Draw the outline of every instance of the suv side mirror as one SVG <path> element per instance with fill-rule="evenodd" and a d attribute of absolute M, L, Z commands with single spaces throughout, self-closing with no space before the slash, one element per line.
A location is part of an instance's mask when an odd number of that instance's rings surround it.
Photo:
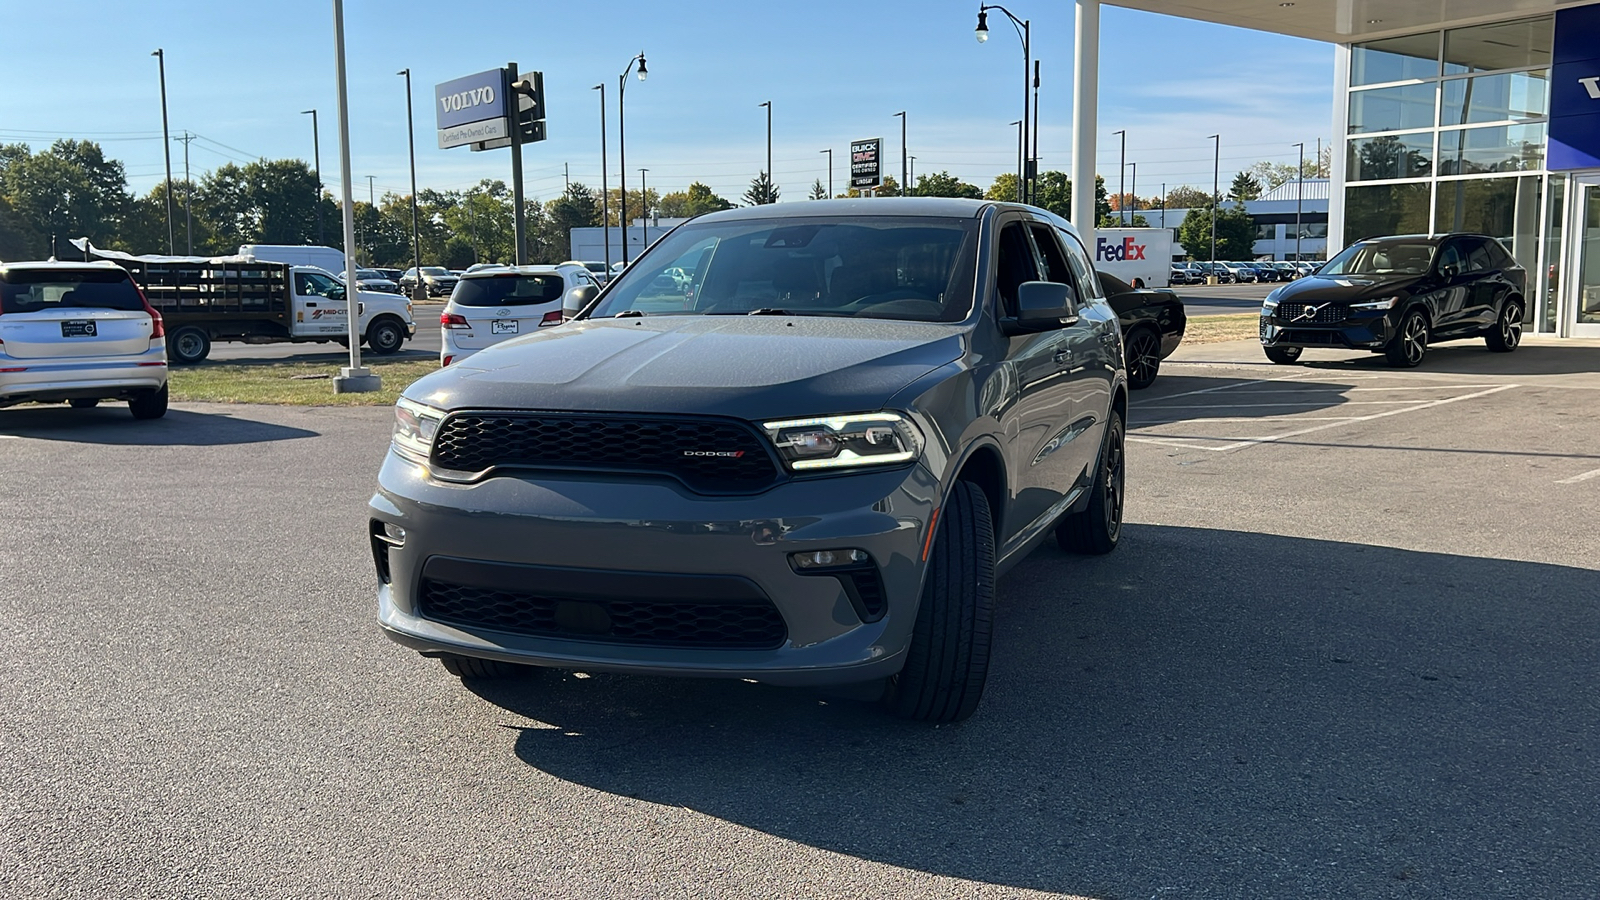
<path fill-rule="evenodd" d="M 1017 307 L 1018 313 L 1016 317 L 1001 320 L 1001 328 L 1008 336 L 1045 331 L 1077 323 L 1078 317 L 1078 298 L 1075 290 L 1071 285 L 1052 282 L 1035 281 L 1022 283 L 1018 288 Z"/>
<path fill-rule="evenodd" d="M 598 289 L 592 285 L 586 284 L 571 289 L 564 297 L 562 310 L 563 320 L 569 320 L 574 318 L 586 308 L 598 294 Z"/>

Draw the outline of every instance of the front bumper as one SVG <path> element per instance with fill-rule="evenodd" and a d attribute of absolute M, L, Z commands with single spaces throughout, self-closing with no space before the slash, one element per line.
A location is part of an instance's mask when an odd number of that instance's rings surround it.
<path fill-rule="evenodd" d="M 1366 318 L 1352 319 L 1336 324 L 1284 323 L 1276 316 L 1263 316 L 1260 321 L 1259 340 L 1264 347 L 1326 347 L 1373 351 L 1382 351 L 1393 337 L 1393 328 L 1382 314 Z"/>
<path fill-rule="evenodd" d="M 442 483 L 429 478 L 424 468 L 390 451 L 369 508 L 377 532 L 387 523 L 405 529 L 400 545 L 375 538 L 380 624 L 391 639 L 425 653 L 448 653 L 577 670 L 753 679 L 776 684 L 847 684 L 887 677 L 902 667 L 921 592 L 924 564 L 921 556 L 930 518 L 942 495 L 938 480 L 922 466 L 785 482 L 758 495 L 710 497 L 691 493 L 675 482 L 551 474 L 489 478 L 474 484 Z M 784 632 L 775 645 L 759 649 L 649 644 L 572 634 L 530 633 L 448 623 L 429 616 L 422 600 L 425 569 L 428 578 L 449 577 L 470 582 L 473 589 L 504 589 L 520 570 L 530 579 L 525 590 L 575 598 L 673 602 L 668 582 L 697 583 L 731 579 L 778 611 Z M 880 577 L 886 611 L 870 622 L 842 578 L 799 574 L 790 564 L 790 553 L 828 549 L 866 550 Z"/>
<path fill-rule="evenodd" d="M 155 349 L 143 354 L 102 358 L 38 359 L 16 359 L 0 356 L 0 407 L 32 402 L 59 402 L 71 399 L 127 399 L 142 393 L 159 389 L 167 383 L 168 371 L 164 348 L 159 345 Z"/>

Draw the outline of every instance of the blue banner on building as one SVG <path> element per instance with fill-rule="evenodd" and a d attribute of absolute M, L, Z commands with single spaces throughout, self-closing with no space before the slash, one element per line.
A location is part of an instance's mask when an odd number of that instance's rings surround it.
<path fill-rule="evenodd" d="M 1549 170 L 1564 170 L 1600 168 L 1600 4 L 1556 10 L 1547 158 Z"/>

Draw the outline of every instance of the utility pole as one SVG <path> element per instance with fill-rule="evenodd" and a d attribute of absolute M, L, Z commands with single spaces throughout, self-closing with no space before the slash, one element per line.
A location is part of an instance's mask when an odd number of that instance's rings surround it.
<path fill-rule="evenodd" d="M 914 166 L 916 158 L 915 156 L 909 156 L 909 179 L 914 185 Z"/>
<path fill-rule="evenodd" d="M 1208 136 L 1215 141 L 1214 172 L 1214 186 L 1211 207 L 1211 240 L 1210 259 L 1214 273 L 1216 258 L 1216 227 L 1218 208 L 1220 201 L 1220 184 L 1219 180 L 1220 162 L 1220 134 Z"/>
<path fill-rule="evenodd" d="M 828 190 L 830 200 L 834 195 L 833 168 L 832 163 L 832 149 L 829 148 L 818 152 L 827 154 L 828 158 Z"/>
<path fill-rule="evenodd" d="M 605 84 L 596 84 L 592 89 L 600 91 L 600 124 L 602 159 L 601 179 L 602 183 L 602 227 L 605 251 L 606 279 L 611 278 L 611 247 L 609 237 L 609 202 L 607 180 L 606 114 L 605 101 Z M 569 255 L 571 249 L 569 244 Z"/>
<path fill-rule="evenodd" d="M 172 192 L 172 169 L 170 151 L 171 140 L 169 130 L 164 65 L 164 50 L 159 48 L 151 54 L 158 58 L 163 126 L 163 136 L 166 176 L 166 211 L 169 236 L 169 255 L 175 255 L 175 235 L 173 218 L 174 214 Z"/>
<path fill-rule="evenodd" d="M 1135 162 L 1130 164 L 1132 169 L 1131 182 L 1132 189 L 1130 199 L 1132 210 L 1129 220 L 1129 227 L 1133 226 L 1132 218 L 1136 217 L 1138 201 L 1137 198 L 1137 163 Z"/>
<path fill-rule="evenodd" d="M 1126 226 L 1125 212 L 1127 201 L 1125 190 L 1126 184 L 1126 138 L 1125 129 L 1113 133 L 1121 137 L 1121 148 L 1119 158 L 1119 191 L 1118 202 L 1119 224 Z"/>
<path fill-rule="evenodd" d="M 564 163 L 564 192 L 570 190 L 570 164 L 565 162 Z"/>
<path fill-rule="evenodd" d="M 317 224 L 317 235 L 319 245 L 326 245 L 326 241 L 324 229 L 322 200 L 323 184 L 320 179 L 320 152 L 318 118 L 317 109 L 312 109 L 301 112 L 312 116 L 313 126 L 314 158 L 314 179 L 316 184 L 315 208 Z"/>
<path fill-rule="evenodd" d="M 906 143 L 907 129 L 906 111 L 900 111 L 893 115 L 902 119 L 902 174 L 901 197 L 909 196 L 910 187 L 908 161 L 908 151 Z"/>
<path fill-rule="evenodd" d="M 420 251 L 420 236 L 417 200 L 414 128 L 410 68 L 407 68 L 396 74 L 405 75 L 407 96 L 408 138 L 410 153 L 411 196 L 410 201 L 412 220 L 414 266 L 420 271 L 421 266 Z M 413 291 L 414 297 L 425 296 L 426 288 L 421 278 L 418 276 Z"/>
<path fill-rule="evenodd" d="M 770 100 L 758 105 L 767 109 L 767 141 L 766 164 L 766 176 L 769 187 L 774 181 L 772 169 L 772 105 Z"/>
<path fill-rule="evenodd" d="M 645 248 L 649 247 L 648 234 L 650 211 L 645 175 L 649 170 L 645 168 L 640 168 L 641 198 L 641 212 L 643 224 L 643 241 Z"/>
<path fill-rule="evenodd" d="M 1165 229 L 1165 214 L 1168 203 L 1167 202 L 1167 196 L 1166 183 L 1162 183 L 1162 190 L 1161 194 L 1162 198 L 1161 227 Z"/>
<path fill-rule="evenodd" d="M 1296 143 L 1299 152 L 1297 170 L 1297 205 L 1295 230 L 1296 228 L 1296 252 L 1295 259 L 1297 263 L 1301 258 L 1301 240 L 1304 181 L 1303 167 L 1304 161 L 1304 141 Z"/>
<path fill-rule="evenodd" d="M 176 141 L 181 141 L 184 145 L 184 167 L 186 234 L 186 251 L 187 255 L 193 256 L 192 227 L 192 183 L 190 179 L 189 150 L 189 143 L 196 137 L 186 131 L 182 137 L 172 138 Z"/>
<path fill-rule="evenodd" d="M 374 218 L 376 218 L 374 183 L 375 176 L 367 176 L 369 183 L 369 210 L 371 210 Z M 372 251 L 371 244 L 366 247 L 368 255 L 368 266 L 374 264 L 375 255 Z"/>

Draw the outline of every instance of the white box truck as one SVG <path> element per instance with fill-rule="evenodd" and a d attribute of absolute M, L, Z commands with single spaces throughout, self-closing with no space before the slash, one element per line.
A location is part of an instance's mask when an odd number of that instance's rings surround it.
<path fill-rule="evenodd" d="M 1169 286 L 1173 248 L 1172 230 L 1163 228 L 1110 228 L 1095 230 L 1094 264 L 1096 269 L 1110 274 L 1135 287 L 1164 288 Z"/>

